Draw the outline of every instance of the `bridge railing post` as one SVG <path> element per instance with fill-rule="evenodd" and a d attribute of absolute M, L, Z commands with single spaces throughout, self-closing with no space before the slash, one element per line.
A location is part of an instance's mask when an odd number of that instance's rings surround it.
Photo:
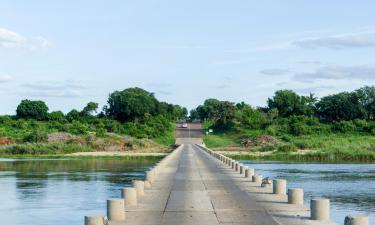
<path fill-rule="evenodd" d="M 311 219 L 314 220 L 329 221 L 330 219 L 330 200 L 328 199 L 312 199 L 310 204 L 311 214 Z"/>

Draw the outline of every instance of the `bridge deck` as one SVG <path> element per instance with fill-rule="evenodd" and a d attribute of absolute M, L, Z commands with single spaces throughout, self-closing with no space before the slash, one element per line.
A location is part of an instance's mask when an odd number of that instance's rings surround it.
<path fill-rule="evenodd" d="M 289 224 L 318 224 L 311 221 L 305 221 L 302 217 L 293 220 L 289 218 L 288 213 L 281 214 L 277 217 L 278 212 L 272 216 L 265 209 L 266 206 L 277 212 L 281 206 L 273 207 L 271 206 L 277 203 L 278 197 L 272 197 L 272 201 L 260 203 L 259 199 L 259 195 L 251 195 L 248 193 L 255 190 L 248 181 L 241 177 L 230 169 L 194 145 L 186 144 L 176 150 L 176 160 L 172 160 L 168 164 L 159 174 L 152 186 L 140 200 L 138 206 L 134 207 L 126 207 L 126 222 L 120 223 L 111 222 L 110 224 L 117 224 L 138 225 L 143 224 L 152 225 L 163 224 L 167 225 L 184 224 L 195 225 L 222 224 L 243 225 L 247 224 L 258 225 Z M 261 197 L 263 200 L 267 198 Z M 299 208 L 294 210 L 302 210 Z M 278 222 L 274 219 L 277 218 Z"/>

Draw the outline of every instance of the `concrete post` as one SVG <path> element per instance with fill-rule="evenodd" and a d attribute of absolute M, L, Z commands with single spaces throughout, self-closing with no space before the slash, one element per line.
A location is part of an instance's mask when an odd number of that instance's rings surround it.
<path fill-rule="evenodd" d="M 273 181 L 273 193 L 276 194 L 281 194 L 285 195 L 286 193 L 286 180 L 282 179 L 277 179 Z"/>
<path fill-rule="evenodd" d="M 262 181 L 262 175 L 255 175 L 253 176 L 252 177 L 252 182 L 259 183 L 263 182 Z"/>
<path fill-rule="evenodd" d="M 154 181 L 154 177 L 151 171 L 147 171 L 146 174 L 146 180 L 150 182 L 151 183 L 155 182 Z"/>
<path fill-rule="evenodd" d="M 231 166 L 232 169 L 236 168 L 235 167 L 235 163 L 236 162 L 232 161 Z"/>
<path fill-rule="evenodd" d="M 124 199 L 108 199 L 107 202 L 107 214 L 108 220 L 113 221 L 124 221 L 125 219 L 125 210 Z"/>
<path fill-rule="evenodd" d="M 150 189 L 151 187 L 151 183 L 150 182 L 146 180 L 145 182 L 144 180 L 144 188 L 146 189 Z"/>
<path fill-rule="evenodd" d="M 132 183 L 133 183 L 133 187 L 135 188 L 137 192 L 137 196 L 143 196 L 144 194 L 144 182 L 139 180 L 133 180 Z"/>
<path fill-rule="evenodd" d="M 251 178 L 254 174 L 254 169 L 250 168 L 246 168 L 248 169 L 245 169 L 245 177 L 247 178 Z"/>
<path fill-rule="evenodd" d="M 105 223 L 104 216 L 100 215 L 92 215 L 90 216 L 85 216 L 85 225 L 105 225 Z"/>
<path fill-rule="evenodd" d="M 245 166 L 241 165 L 239 167 L 239 173 L 242 174 L 244 173 L 244 167 Z"/>
<path fill-rule="evenodd" d="M 137 193 L 135 188 L 123 188 L 122 191 L 122 198 L 124 198 L 126 207 L 127 206 L 136 206 L 137 204 Z"/>
<path fill-rule="evenodd" d="M 235 171 L 239 171 L 239 163 L 236 163 L 235 166 Z"/>
<path fill-rule="evenodd" d="M 312 220 L 316 220 L 329 221 L 330 219 L 330 200 L 328 199 L 312 199 L 310 204 L 311 212 L 311 218 Z"/>
<path fill-rule="evenodd" d="M 356 216 L 349 215 L 351 216 L 346 216 L 345 218 L 344 225 L 369 225 L 369 218 L 367 216 L 363 215 L 354 215 Z"/>
<path fill-rule="evenodd" d="M 304 196 L 303 189 L 299 188 L 294 188 L 292 189 L 288 189 L 288 203 L 291 204 L 303 205 L 304 201 Z"/>

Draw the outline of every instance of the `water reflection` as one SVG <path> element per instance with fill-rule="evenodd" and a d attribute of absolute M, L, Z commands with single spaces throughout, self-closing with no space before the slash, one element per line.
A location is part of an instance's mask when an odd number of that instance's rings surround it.
<path fill-rule="evenodd" d="M 342 224 L 345 216 L 349 214 L 366 214 L 370 215 L 370 221 L 375 221 L 375 164 L 318 164 L 296 163 L 263 162 L 255 161 L 244 161 L 242 162 L 256 169 L 257 173 L 262 174 L 267 177 L 287 179 L 288 183 L 288 187 L 299 187 L 304 189 L 305 193 L 305 200 L 307 205 L 310 199 L 316 197 L 324 197 L 331 199 L 332 217 L 335 222 Z"/>
<path fill-rule="evenodd" d="M 27 224 L 46 224 L 50 225 L 83 224 L 83 216 L 88 214 L 105 212 L 105 201 L 107 198 L 120 196 L 120 188 L 130 185 L 131 180 L 136 178 L 143 179 L 144 171 L 157 162 L 160 158 L 140 158 L 136 160 L 112 159 L 48 160 L 0 160 L 0 215 L 4 224 L 26 225 Z"/>

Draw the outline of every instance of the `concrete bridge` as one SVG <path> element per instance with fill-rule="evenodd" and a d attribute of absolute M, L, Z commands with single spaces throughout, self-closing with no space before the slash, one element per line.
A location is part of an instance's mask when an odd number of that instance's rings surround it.
<path fill-rule="evenodd" d="M 107 218 L 101 215 L 85 216 L 85 225 L 102 225 L 106 224 L 119 225 L 217 225 L 278 225 L 282 224 L 289 225 L 325 225 L 336 224 L 329 221 L 329 199 L 316 199 L 311 201 L 311 209 L 303 205 L 303 189 L 286 189 L 286 180 L 275 180 L 272 185 L 262 181 L 262 177 L 251 169 L 223 155 L 218 154 L 202 146 L 201 128 L 199 124 L 189 124 L 188 128 L 179 128 L 176 132 L 176 143 L 181 145 L 162 160 L 152 169 L 146 173 L 146 179 L 142 181 L 133 181 L 133 187 L 121 190 L 122 199 L 107 199 Z M 366 225 L 366 217 L 348 217 L 346 224 L 356 225 Z"/>

